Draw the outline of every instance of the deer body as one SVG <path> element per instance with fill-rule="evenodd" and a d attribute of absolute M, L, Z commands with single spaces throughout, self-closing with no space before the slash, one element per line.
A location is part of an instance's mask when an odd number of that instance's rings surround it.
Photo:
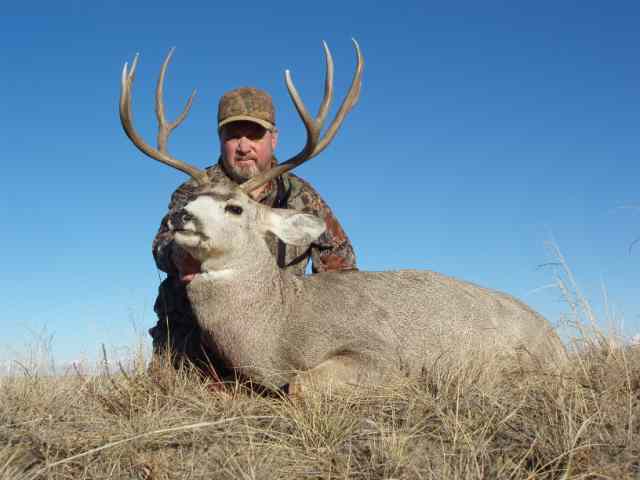
<path fill-rule="evenodd" d="M 278 268 L 264 238 L 265 230 L 290 240 L 296 227 L 312 236 L 318 233 L 317 225 L 288 225 L 283 233 L 280 222 L 294 222 L 297 217 L 316 218 L 296 211 L 277 211 L 256 203 L 241 193 L 218 192 L 212 196 L 205 194 L 185 206 L 186 222 L 177 221 L 176 241 L 203 263 L 203 271 L 186 288 L 207 346 L 218 352 L 227 366 L 241 375 L 267 387 L 279 387 L 290 383 L 303 390 L 316 384 L 379 383 L 396 374 L 417 375 L 440 357 L 457 358 L 476 351 L 509 353 L 523 350 L 542 362 L 559 360 L 563 350 L 562 344 L 546 320 L 521 302 L 508 295 L 430 271 L 407 270 L 386 272 L 326 272 L 301 278 Z M 242 218 L 224 212 L 229 204 L 242 207 Z"/>

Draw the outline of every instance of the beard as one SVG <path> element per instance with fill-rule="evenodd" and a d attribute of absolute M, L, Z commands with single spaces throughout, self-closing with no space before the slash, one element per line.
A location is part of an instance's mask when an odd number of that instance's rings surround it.
<path fill-rule="evenodd" d="M 250 162 L 244 163 L 238 161 L 238 158 L 234 158 L 233 162 L 223 157 L 222 164 L 227 175 L 235 182 L 240 184 L 271 168 L 275 165 L 275 158 L 273 161 L 271 166 L 261 170 L 258 166 L 257 159 L 250 157 L 248 158 L 254 161 Z"/>
<path fill-rule="evenodd" d="M 234 163 L 224 159 L 222 163 L 226 172 L 235 182 L 240 184 L 261 173 L 261 171 L 258 167 L 256 161 L 243 164 L 239 164 L 236 160 Z"/>
<path fill-rule="evenodd" d="M 244 165 L 239 165 L 231 166 L 231 169 L 236 176 L 243 181 L 245 181 L 257 175 L 260 171 L 255 163 L 252 163 Z"/>

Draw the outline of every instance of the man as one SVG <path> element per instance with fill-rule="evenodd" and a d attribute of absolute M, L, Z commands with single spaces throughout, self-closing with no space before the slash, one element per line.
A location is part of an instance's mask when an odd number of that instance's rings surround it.
<path fill-rule="evenodd" d="M 168 227 L 169 218 L 186 205 L 196 190 L 196 184 L 191 180 L 183 184 L 173 193 L 167 213 L 153 242 L 153 253 L 157 266 L 169 275 L 160 286 L 154 309 L 158 316 L 158 323 L 148 331 L 153 338 L 154 356 L 159 356 L 169 351 L 176 366 L 188 359 L 206 373 L 224 377 L 228 372 L 222 371 L 216 353 L 204 346 L 200 340 L 200 332 L 187 297 L 185 285 L 199 272 L 200 265 L 173 242 L 173 236 Z M 276 165 L 274 151 L 277 144 L 278 134 L 275 123 L 275 112 L 271 98 L 265 91 L 244 87 L 226 93 L 220 100 L 218 110 L 218 130 L 221 152 L 218 164 L 206 170 L 213 184 L 226 182 L 238 184 Z M 349 239 L 325 202 L 307 182 L 290 173 L 286 173 L 250 193 L 253 199 L 263 204 L 279 208 L 290 208 L 314 214 L 325 219 L 327 230 L 317 241 L 306 247 L 286 246 L 274 236 L 269 234 L 266 240 L 280 267 L 289 269 L 297 275 L 304 275 L 309 259 L 312 259 L 312 272 L 356 270 L 355 255 Z"/>

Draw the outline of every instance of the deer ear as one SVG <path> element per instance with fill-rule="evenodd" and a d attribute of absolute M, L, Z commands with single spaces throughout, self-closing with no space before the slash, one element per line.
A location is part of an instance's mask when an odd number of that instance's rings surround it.
<path fill-rule="evenodd" d="M 284 243 L 297 246 L 303 246 L 308 245 L 315 240 L 325 231 L 326 227 L 324 220 L 316 216 L 293 210 L 283 209 L 271 209 L 268 214 L 267 219 L 266 229 L 274 234 L 284 242 Z"/>

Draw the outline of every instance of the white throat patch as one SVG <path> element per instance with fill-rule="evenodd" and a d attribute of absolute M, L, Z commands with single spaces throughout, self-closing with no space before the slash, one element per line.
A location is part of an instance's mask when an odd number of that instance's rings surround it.
<path fill-rule="evenodd" d="M 234 276 L 235 270 L 231 269 L 221 269 L 223 270 L 210 271 L 206 271 L 198 275 L 204 280 L 211 281 L 216 281 L 228 279 Z"/>

